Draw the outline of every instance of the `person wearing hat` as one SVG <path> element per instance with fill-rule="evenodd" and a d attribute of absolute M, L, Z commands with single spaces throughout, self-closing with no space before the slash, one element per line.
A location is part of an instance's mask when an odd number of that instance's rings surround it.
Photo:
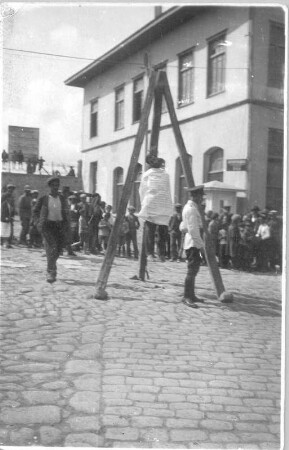
<path fill-rule="evenodd" d="M 239 250 L 241 238 L 240 232 L 239 225 L 241 221 L 241 216 L 238 214 L 233 214 L 231 219 L 231 223 L 228 228 L 228 252 L 230 259 L 232 268 L 235 269 L 239 269 L 240 267 L 240 254 Z"/>
<path fill-rule="evenodd" d="M 84 193 L 80 194 L 80 203 L 78 204 L 79 222 L 79 235 L 80 239 L 79 242 L 74 242 L 71 246 L 72 250 L 80 246 L 82 247 L 84 254 L 89 254 L 89 220 L 90 216 L 89 211 L 89 206 L 87 202 L 86 201 L 86 195 L 87 194 Z"/>
<path fill-rule="evenodd" d="M 269 265 L 272 270 L 276 270 L 276 265 L 281 267 L 282 263 L 282 224 L 281 220 L 277 216 L 278 212 L 275 210 L 271 210 L 268 214 L 268 224 L 270 231 L 270 252 Z"/>
<path fill-rule="evenodd" d="M 219 233 L 220 225 L 219 218 L 219 214 L 215 212 L 213 212 L 213 214 L 211 216 L 211 221 L 209 222 L 208 229 L 209 234 L 210 232 L 211 237 L 211 241 L 214 248 L 214 251 L 216 256 L 219 255 L 219 247 L 218 249 L 219 241 Z"/>
<path fill-rule="evenodd" d="M 190 197 L 183 209 L 182 214 L 182 221 L 179 229 L 185 233 L 184 242 L 183 246 L 186 254 L 187 264 L 187 272 L 184 285 L 184 292 L 183 301 L 188 307 L 198 308 L 196 302 L 201 301 L 195 294 L 195 281 L 201 265 L 201 251 L 204 247 L 204 243 L 202 237 L 202 223 L 199 208 L 201 207 L 204 193 L 203 185 L 199 185 L 188 189 Z"/>
<path fill-rule="evenodd" d="M 72 166 L 70 166 L 70 169 L 68 173 L 67 172 L 67 176 L 70 176 L 75 177 L 76 175 L 75 174 L 74 167 Z"/>
<path fill-rule="evenodd" d="M 14 192 L 16 188 L 15 184 L 9 183 L 8 182 L 7 187 L 5 194 L 7 191 L 10 195 L 9 199 L 9 203 L 11 207 L 11 211 L 10 213 L 11 217 L 11 221 L 10 226 L 11 224 L 10 230 L 9 245 L 11 246 L 12 242 L 13 244 L 14 232 L 14 217 L 16 212 L 15 205 L 15 201 Z"/>
<path fill-rule="evenodd" d="M 32 209 L 32 203 L 31 190 L 29 185 L 25 185 L 24 188 L 24 192 L 20 197 L 18 202 L 19 210 L 19 216 L 21 223 L 21 229 L 19 243 L 21 245 L 28 245 L 27 238 L 28 233 L 29 235 L 29 229 L 31 217 Z"/>
<path fill-rule="evenodd" d="M 68 210 L 69 219 L 71 232 L 71 245 L 79 241 L 79 212 L 77 203 L 77 199 L 76 195 L 70 195 L 68 198 L 69 205 Z"/>
<path fill-rule="evenodd" d="M 156 261 L 154 248 L 155 246 L 155 232 L 158 225 L 158 247 L 160 260 L 165 261 L 165 252 L 167 228 L 169 223 L 170 218 L 173 212 L 173 206 L 171 198 L 170 183 L 169 176 L 164 167 L 164 160 L 151 153 L 146 156 L 146 161 L 150 168 L 143 174 L 139 190 L 141 205 L 141 209 L 138 215 L 140 219 L 144 220 L 145 234 L 146 253 L 148 261 Z"/>
<path fill-rule="evenodd" d="M 31 193 L 32 200 L 35 199 L 37 200 L 39 195 L 39 191 L 37 190 L 32 190 Z"/>
<path fill-rule="evenodd" d="M 103 216 L 103 212 L 100 206 L 101 196 L 97 193 L 92 194 L 92 198 L 91 202 L 89 206 L 90 209 L 89 214 L 89 251 L 93 254 L 97 254 L 100 250 L 100 246 L 98 237 L 98 233 L 99 229 L 98 230 L 99 223 Z"/>
<path fill-rule="evenodd" d="M 12 192 L 8 190 L 7 192 L 1 195 L 1 244 L 3 244 L 4 248 L 12 248 L 10 240 L 11 234 L 11 226 L 13 222 L 14 213 L 13 208 Z"/>
<path fill-rule="evenodd" d="M 176 261 L 180 261 L 181 257 L 181 247 L 182 233 L 180 230 L 180 224 L 182 220 L 182 204 L 178 203 L 175 206 L 175 211 L 171 217 L 169 222 L 168 229 L 169 234 L 170 238 L 170 250 L 171 262 Z"/>
<path fill-rule="evenodd" d="M 58 192 L 60 184 L 60 177 L 52 176 L 47 183 L 51 192 L 40 197 L 35 207 L 33 216 L 37 222 L 37 226 L 44 239 L 47 261 L 47 282 L 52 283 L 56 281 L 57 273 L 57 261 L 63 249 L 69 221 L 66 202 L 62 194 Z"/>
<path fill-rule="evenodd" d="M 256 235 L 258 244 L 257 248 L 256 269 L 262 271 L 267 271 L 269 267 L 270 244 L 271 238 L 270 228 L 267 222 L 267 211 L 261 211 L 260 216 L 260 220 L 261 222 L 258 228 Z"/>
<path fill-rule="evenodd" d="M 135 207 L 131 205 L 131 206 L 128 207 L 128 213 L 125 218 L 128 224 L 128 231 L 126 234 L 126 241 L 127 257 L 130 258 L 131 256 L 131 244 L 132 242 L 134 253 L 134 259 L 137 260 L 139 255 L 139 253 L 137 241 L 137 230 L 139 229 L 140 225 L 138 218 L 135 214 Z"/>

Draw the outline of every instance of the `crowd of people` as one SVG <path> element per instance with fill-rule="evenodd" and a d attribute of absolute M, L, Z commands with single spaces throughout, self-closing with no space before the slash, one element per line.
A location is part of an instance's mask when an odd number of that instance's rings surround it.
<path fill-rule="evenodd" d="M 112 206 L 103 201 L 98 193 L 93 194 L 85 193 L 81 190 L 72 192 L 67 185 L 57 192 L 65 199 L 65 207 L 69 225 L 62 251 L 67 251 L 67 255 L 77 256 L 76 252 L 82 252 L 86 254 L 93 254 L 106 253 L 109 236 L 115 220 L 115 215 L 112 214 Z M 18 199 L 14 198 L 15 185 L 9 184 L 2 190 L 1 205 L 1 219 L 2 231 L 1 236 L 2 244 L 7 248 L 12 248 L 12 242 L 31 248 L 43 248 L 42 237 L 38 227 L 39 218 L 36 213 L 39 208 L 39 191 L 31 189 L 29 185 L 24 186 L 23 193 Z M 137 239 L 137 231 L 140 226 L 138 218 L 135 214 L 135 209 L 131 204 L 123 221 L 119 235 L 117 254 L 121 256 L 138 259 L 139 253 Z M 21 226 L 20 236 L 17 240 L 14 235 L 14 219 L 17 208 Z M 57 176 L 51 179 L 59 180 Z"/>
<path fill-rule="evenodd" d="M 10 154 L 4 149 L 2 152 L 2 163 L 4 168 L 11 162 L 13 169 L 23 169 L 25 164 L 26 165 L 25 169 L 27 174 L 34 174 L 38 170 L 39 174 L 43 172 L 48 173 L 44 166 L 45 160 L 40 155 L 39 159 L 36 155 L 28 156 L 24 155 L 21 149 L 17 151 L 15 150 Z M 73 166 L 71 166 L 67 173 L 67 176 L 76 177 L 75 171 Z M 60 176 L 59 172 L 54 175 Z"/>
<path fill-rule="evenodd" d="M 234 269 L 248 271 L 270 271 L 282 266 L 282 221 L 277 211 L 265 209 L 261 211 L 258 206 L 254 206 L 248 213 L 242 216 L 230 213 L 230 208 L 226 207 L 219 213 L 208 211 L 204 214 L 218 263 L 221 268 Z M 60 191 L 58 176 L 51 179 L 56 180 L 58 196 L 64 199 L 63 207 L 66 213 L 68 226 L 61 244 L 60 254 L 66 251 L 68 255 L 77 256 L 78 251 L 87 254 L 104 254 L 107 248 L 109 236 L 115 221 L 115 216 L 112 212 L 112 206 L 103 201 L 99 194 L 89 194 L 82 191 L 72 192 L 68 186 L 63 186 Z M 41 203 L 39 196 L 39 192 L 26 185 L 23 193 L 18 200 L 14 198 L 15 185 L 9 184 L 2 190 L 1 205 L 1 244 L 7 248 L 12 248 L 13 242 L 19 245 L 36 248 L 43 248 L 43 234 L 39 226 Z M 168 225 L 145 222 L 149 226 L 147 232 L 147 253 L 148 261 L 172 261 L 180 262 L 187 260 L 184 248 L 185 231 L 181 229 L 183 206 L 179 203 L 174 206 L 174 212 L 169 221 Z M 130 205 L 125 216 L 119 232 L 116 256 L 138 259 L 139 255 L 138 240 L 138 231 L 140 227 L 140 222 L 134 206 Z M 21 225 L 20 237 L 15 241 L 14 232 L 14 218 L 17 208 Z M 201 264 L 206 264 L 205 253 L 201 250 Z"/>

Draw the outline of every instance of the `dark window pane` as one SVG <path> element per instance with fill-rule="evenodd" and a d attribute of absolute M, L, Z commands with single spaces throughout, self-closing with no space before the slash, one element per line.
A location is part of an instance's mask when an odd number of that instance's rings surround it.
<path fill-rule="evenodd" d="M 191 51 L 186 54 L 181 56 L 179 60 L 179 104 L 182 105 L 193 102 L 193 88 L 194 90 L 193 82 L 194 78 L 193 63 L 193 51 Z"/>
<path fill-rule="evenodd" d="M 285 31 L 284 27 L 280 24 L 275 24 L 271 23 L 270 28 L 270 36 L 268 70 L 268 86 L 277 88 L 282 89 L 284 85 L 284 79 L 285 57 Z"/>
<path fill-rule="evenodd" d="M 223 36 L 209 43 L 209 47 L 208 78 L 208 95 L 211 95 L 220 92 L 224 91 L 225 81 L 225 55 L 226 47 L 225 36 Z"/>

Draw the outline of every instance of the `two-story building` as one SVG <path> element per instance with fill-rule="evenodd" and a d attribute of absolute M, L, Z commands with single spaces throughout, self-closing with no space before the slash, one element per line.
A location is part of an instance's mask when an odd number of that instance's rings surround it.
<path fill-rule="evenodd" d="M 84 189 L 88 192 L 97 192 L 116 209 L 130 160 L 148 84 L 148 73 L 146 66 L 166 71 L 179 123 L 187 151 L 190 155 L 195 183 L 200 184 L 216 180 L 235 187 L 237 191 L 237 212 L 243 212 L 254 205 L 282 210 L 284 106 L 285 12 L 281 7 L 191 6 L 178 6 L 169 9 L 89 65 L 68 79 L 66 85 L 84 88 L 82 148 Z M 159 147 L 159 155 L 165 159 L 174 201 L 185 203 L 184 178 L 169 116 L 163 101 Z M 132 204 L 139 206 L 138 188 L 149 144 L 152 116 L 151 112 L 147 136 L 143 143 L 131 199 Z M 222 198 L 219 204 L 220 209 L 223 204 Z"/>

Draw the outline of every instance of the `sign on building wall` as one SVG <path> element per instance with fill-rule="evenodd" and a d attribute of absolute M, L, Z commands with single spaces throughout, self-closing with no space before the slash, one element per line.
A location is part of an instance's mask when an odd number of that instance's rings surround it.
<path fill-rule="evenodd" d="M 14 126 L 9 126 L 9 135 L 8 152 L 11 156 L 14 152 L 18 153 L 21 150 L 24 156 L 25 161 L 26 160 L 31 157 L 36 156 L 38 160 L 39 154 L 39 128 L 22 127 Z"/>
<path fill-rule="evenodd" d="M 246 171 L 247 169 L 247 163 L 248 163 L 247 159 L 228 159 L 227 162 L 227 171 Z"/>

